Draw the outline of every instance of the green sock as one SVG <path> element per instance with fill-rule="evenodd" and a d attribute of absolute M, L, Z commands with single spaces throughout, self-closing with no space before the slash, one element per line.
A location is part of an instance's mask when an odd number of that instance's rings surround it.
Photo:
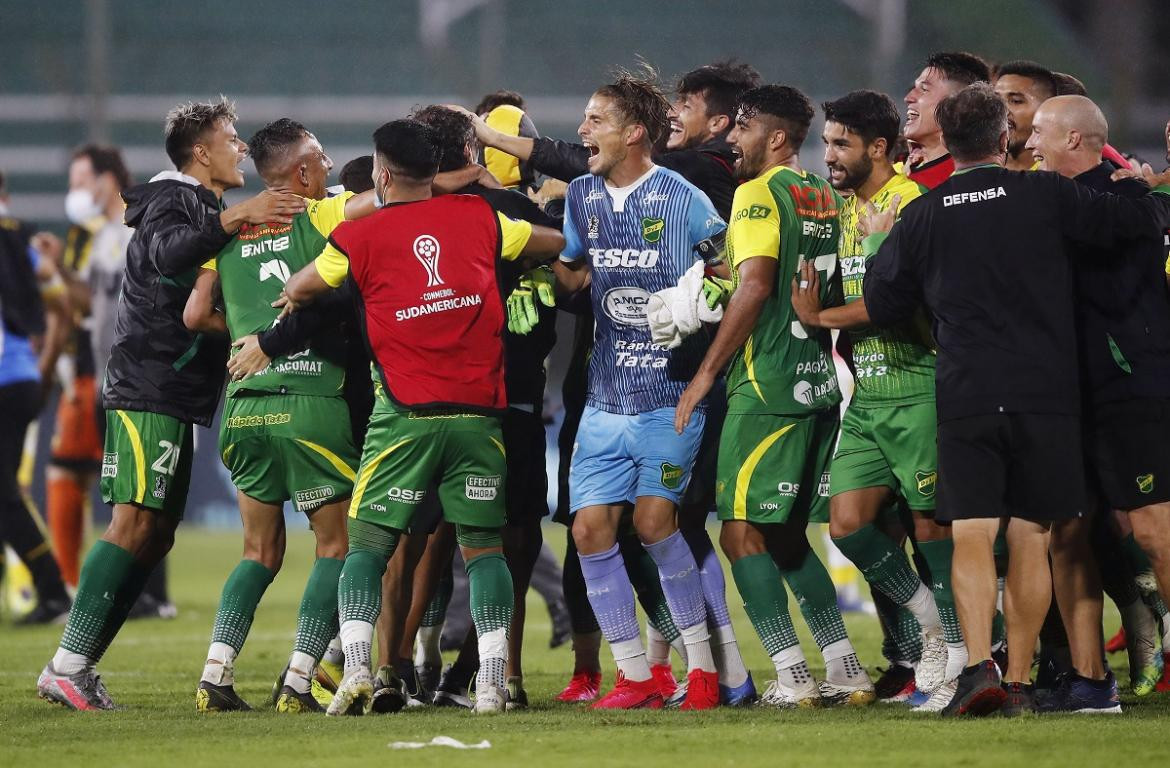
<path fill-rule="evenodd" d="M 341 624 L 350 621 L 360 621 L 375 624 L 381 609 L 381 587 L 382 577 L 389 559 L 380 553 L 351 549 L 345 558 L 338 582 L 338 605 Z"/>
<path fill-rule="evenodd" d="M 638 599 L 650 622 L 663 636 L 668 643 L 674 643 L 680 636 L 680 632 L 674 623 L 661 586 L 658 568 L 650 555 L 639 542 L 636 552 L 623 549 L 623 555 L 630 554 L 626 560 L 629 577 Z"/>
<path fill-rule="evenodd" d="M 931 588 L 943 628 L 945 641 L 950 644 L 959 644 L 964 642 L 962 631 L 958 621 L 951 581 L 952 564 L 954 549 L 953 540 L 948 538 L 943 540 L 919 542 L 918 546 L 927 563 L 931 578 Z"/>
<path fill-rule="evenodd" d="M 64 650 L 79 654 L 96 663 L 112 638 L 108 631 L 120 591 L 129 579 L 134 560 L 130 552 L 110 542 L 98 540 L 87 556 L 80 575 L 79 586 L 60 644 Z"/>
<path fill-rule="evenodd" d="M 101 643 L 98 652 L 98 660 L 102 657 L 124 624 L 137 601 L 143 592 L 153 570 L 135 560 L 131 566 L 128 576 L 116 595 L 114 603 L 102 635 Z"/>
<path fill-rule="evenodd" d="M 732 575 L 744 603 L 745 609 L 767 653 L 772 657 L 799 644 L 788 608 L 788 599 L 779 570 L 769 554 L 759 554 L 741 558 L 732 564 Z"/>
<path fill-rule="evenodd" d="M 477 689 L 487 691 L 489 686 L 504 688 L 506 684 L 507 642 L 514 607 L 513 581 L 504 556 L 499 553 L 478 555 L 466 563 L 470 592 L 470 611 L 477 633 L 479 649 L 479 670 L 477 674 Z"/>
<path fill-rule="evenodd" d="M 912 569 L 904 551 L 898 549 L 890 538 L 873 525 L 869 524 L 846 536 L 833 540 L 834 544 L 856 565 L 867 582 L 882 592 L 899 605 L 905 605 L 913 598 L 922 581 Z"/>
<path fill-rule="evenodd" d="M 827 570 L 814 552 L 809 548 L 799 568 L 783 571 L 784 578 L 796 598 L 802 614 L 821 650 L 834 643 L 848 639 L 841 614 L 837 604 L 835 588 Z"/>
<path fill-rule="evenodd" d="M 433 597 L 428 604 L 420 623 L 420 627 L 434 627 L 441 626 L 445 621 L 447 610 L 453 591 L 453 581 L 449 578 L 440 578 Z"/>
<path fill-rule="evenodd" d="M 276 574 L 258 561 L 242 559 L 229 576 L 224 586 L 212 631 L 211 642 L 225 644 L 239 653 L 250 630 L 258 603 Z"/>
<path fill-rule="evenodd" d="M 297 631 L 294 650 L 320 660 L 332 638 L 337 634 L 339 628 L 338 613 L 338 585 L 344 560 L 324 557 L 316 559 L 303 594 L 298 615 Z"/>

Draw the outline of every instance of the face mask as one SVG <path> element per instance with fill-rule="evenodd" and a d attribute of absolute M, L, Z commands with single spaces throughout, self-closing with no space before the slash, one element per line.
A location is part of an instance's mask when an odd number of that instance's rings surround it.
<path fill-rule="evenodd" d="M 83 226 L 102 215 L 102 210 L 94 197 L 92 192 L 86 189 L 75 189 L 69 191 L 65 199 L 65 210 L 67 218 L 73 223 L 79 226 Z"/>

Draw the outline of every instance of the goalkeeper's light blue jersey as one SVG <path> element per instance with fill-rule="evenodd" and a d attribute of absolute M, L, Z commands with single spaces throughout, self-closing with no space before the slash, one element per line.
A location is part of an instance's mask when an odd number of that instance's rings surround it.
<path fill-rule="evenodd" d="M 674 286 L 700 256 L 696 246 L 727 228 L 706 195 L 675 172 L 654 165 L 646 175 L 624 189 L 608 187 L 601 176 L 587 175 L 575 179 L 568 187 L 564 226 L 566 246 L 560 258 L 568 263 L 587 258 L 592 274 L 592 304 L 596 323 L 594 345 L 590 362 L 587 404 L 610 413 L 635 414 L 674 406 L 705 352 L 708 341 L 706 333 L 697 333 L 673 351 L 652 343 L 645 310 L 650 294 Z"/>

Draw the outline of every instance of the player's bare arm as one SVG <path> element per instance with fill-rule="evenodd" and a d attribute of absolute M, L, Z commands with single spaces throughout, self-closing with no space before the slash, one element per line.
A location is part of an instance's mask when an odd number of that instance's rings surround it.
<path fill-rule="evenodd" d="M 305 200 L 287 189 L 266 189 L 249 199 L 229 207 L 220 214 L 220 223 L 226 233 L 235 234 L 244 223 L 255 224 L 275 223 L 289 224 L 295 215 L 305 210 Z"/>
<path fill-rule="evenodd" d="M 807 262 L 802 265 L 799 276 L 793 279 L 791 290 L 791 301 L 801 323 L 807 328 L 854 329 L 868 326 L 870 321 L 864 300 L 860 299 L 847 304 L 826 309 L 822 307 L 818 272 L 813 264 Z"/>
<path fill-rule="evenodd" d="M 718 330 L 696 374 L 680 398 L 675 415 L 675 430 L 681 434 L 688 424 L 695 408 L 706 397 L 719 373 L 748 339 L 771 292 L 776 280 L 777 259 L 769 257 L 751 257 L 738 265 L 739 283 L 729 301 Z"/>
<path fill-rule="evenodd" d="M 184 309 L 183 316 L 184 325 L 190 330 L 197 332 L 227 334 L 226 318 L 223 313 L 217 310 L 215 306 L 216 295 L 218 291 L 218 275 L 215 270 L 201 269 Z"/>

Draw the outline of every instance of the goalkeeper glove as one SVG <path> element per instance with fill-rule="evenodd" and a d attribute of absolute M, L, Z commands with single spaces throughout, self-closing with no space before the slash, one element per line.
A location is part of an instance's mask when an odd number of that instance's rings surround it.
<path fill-rule="evenodd" d="M 554 284 L 556 280 L 551 269 L 547 267 L 539 267 L 524 274 L 521 278 L 517 287 L 507 298 L 508 320 L 508 329 L 514 333 L 523 335 L 529 333 L 539 322 L 537 301 L 547 307 L 555 306 Z"/>
<path fill-rule="evenodd" d="M 718 305 L 726 306 L 733 288 L 732 281 L 715 276 L 711 275 L 704 278 L 703 287 L 704 297 L 709 309 L 713 309 Z"/>

